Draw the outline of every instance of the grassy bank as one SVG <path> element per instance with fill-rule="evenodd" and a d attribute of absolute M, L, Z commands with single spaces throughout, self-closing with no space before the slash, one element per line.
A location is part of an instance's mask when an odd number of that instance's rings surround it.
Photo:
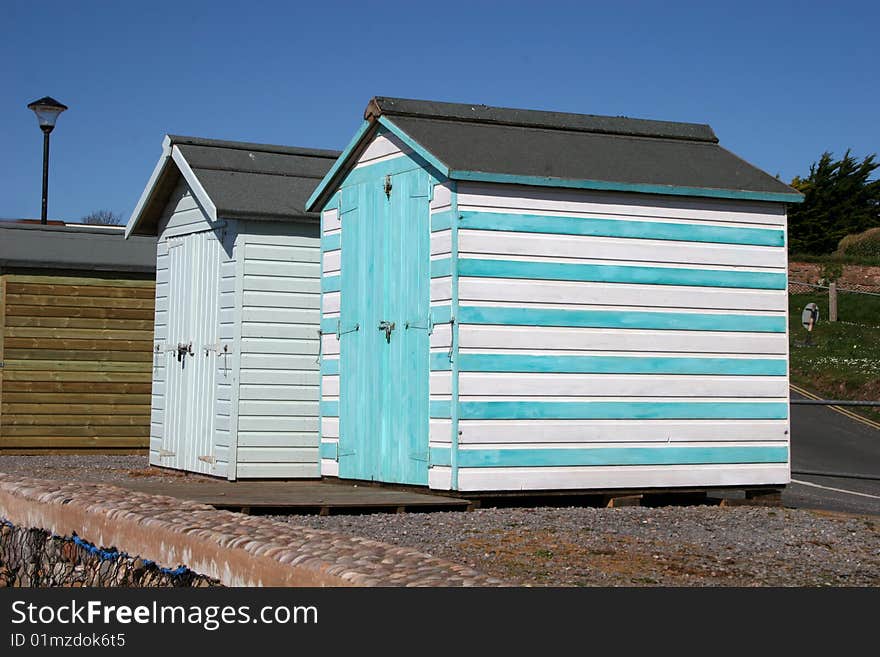
<path fill-rule="evenodd" d="M 812 294 L 790 295 L 791 382 L 829 398 L 847 399 L 880 400 L 880 297 L 851 294 L 839 294 L 839 322 L 828 322 L 828 294 L 818 290 Z M 820 307 L 820 321 L 812 335 L 813 346 L 805 346 L 807 333 L 800 323 L 803 306 L 813 301 Z M 874 420 L 880 420 L 880 411 L 858 411 Z"/>

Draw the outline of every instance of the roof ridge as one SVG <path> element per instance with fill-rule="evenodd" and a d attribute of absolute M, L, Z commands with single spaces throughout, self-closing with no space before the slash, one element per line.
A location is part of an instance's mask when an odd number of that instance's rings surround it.
<path fill-rule="evenodd" d="M 341 155 L 339 151 L 331 150 L 248 142 L 214 139 L 181 135 L 169 134 L 167 136 L 172 145 L 187 145 L 236 150 L 245 150 L 259 152 L 334 159 Z"/>
<path fill-rule="evenodd" d="M 365 120 L 374 120 L 382 115 L 411 117 L 477 123 L 626 136 L 672 139 L 701 142 L 718 143 L 718 139 L 711 127 L 707 124 L 676 122 L 572 113 L 497 107 L 480 104 L 465 104 L 376 96 L 369 101 L 364 114 Z"/>

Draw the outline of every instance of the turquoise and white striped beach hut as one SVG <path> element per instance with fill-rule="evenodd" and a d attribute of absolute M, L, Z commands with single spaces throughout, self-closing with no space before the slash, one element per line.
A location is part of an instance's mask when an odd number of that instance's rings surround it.
<path fill-rule="evenodd" d="M 306 210 L 322 212 L 321 470 L 323 475 L 469 491 L 637 489 L 784 486 L 790 478 L 788 379 L 786 205 L 802 201 L 799 193 L 721 147 L 710 126 L 374 97 L 357 134 L 308 200 Z"/>

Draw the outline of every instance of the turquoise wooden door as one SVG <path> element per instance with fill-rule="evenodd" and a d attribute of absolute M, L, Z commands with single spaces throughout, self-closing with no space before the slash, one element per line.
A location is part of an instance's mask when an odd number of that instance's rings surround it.
<path fill-rule="evenodd" d="M 384 180 L 343 189 L 341 202 L 342 232 L 340 382 L 340 440 L 338 453 L 340 477 L 427 486 L 429 379 L 430 243 L 427 173 L 416 170 L 392 176 L 390 196 L 386 194 Z M 382 322 L 394 329 L 379 329 Z"/>

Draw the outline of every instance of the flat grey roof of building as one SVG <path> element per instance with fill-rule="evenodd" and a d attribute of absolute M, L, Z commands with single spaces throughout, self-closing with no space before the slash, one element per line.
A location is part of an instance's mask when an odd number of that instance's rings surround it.
<path fill-rule="evenodd" d="M 305 201 L 341 153 L 335 151 L 229 141 L 174 135 L 168 135 L 163 145 L 163 155 L 127 226 L 127 234 L 156 234 L 159 219 L 174 188 L 182 175 L 194 176 L 196 198 L 215 215 L 208 219 L 296 220 L 301 219 L 316 220 L 318 215 L 305 211 Z M 207 198 L 199 198 L 202 191 Z"/>
<path fill-rule="evenodd" d="M 51 223 L 46 225 L 30 221 L 0 220 L 0 270 L 5 271 L 13 269 L 57 269 L 90 271 L 155 273 L 156 259 L 156 238 L 147 236 L 141 236 L 125 241 L 122 227 Z"/>

